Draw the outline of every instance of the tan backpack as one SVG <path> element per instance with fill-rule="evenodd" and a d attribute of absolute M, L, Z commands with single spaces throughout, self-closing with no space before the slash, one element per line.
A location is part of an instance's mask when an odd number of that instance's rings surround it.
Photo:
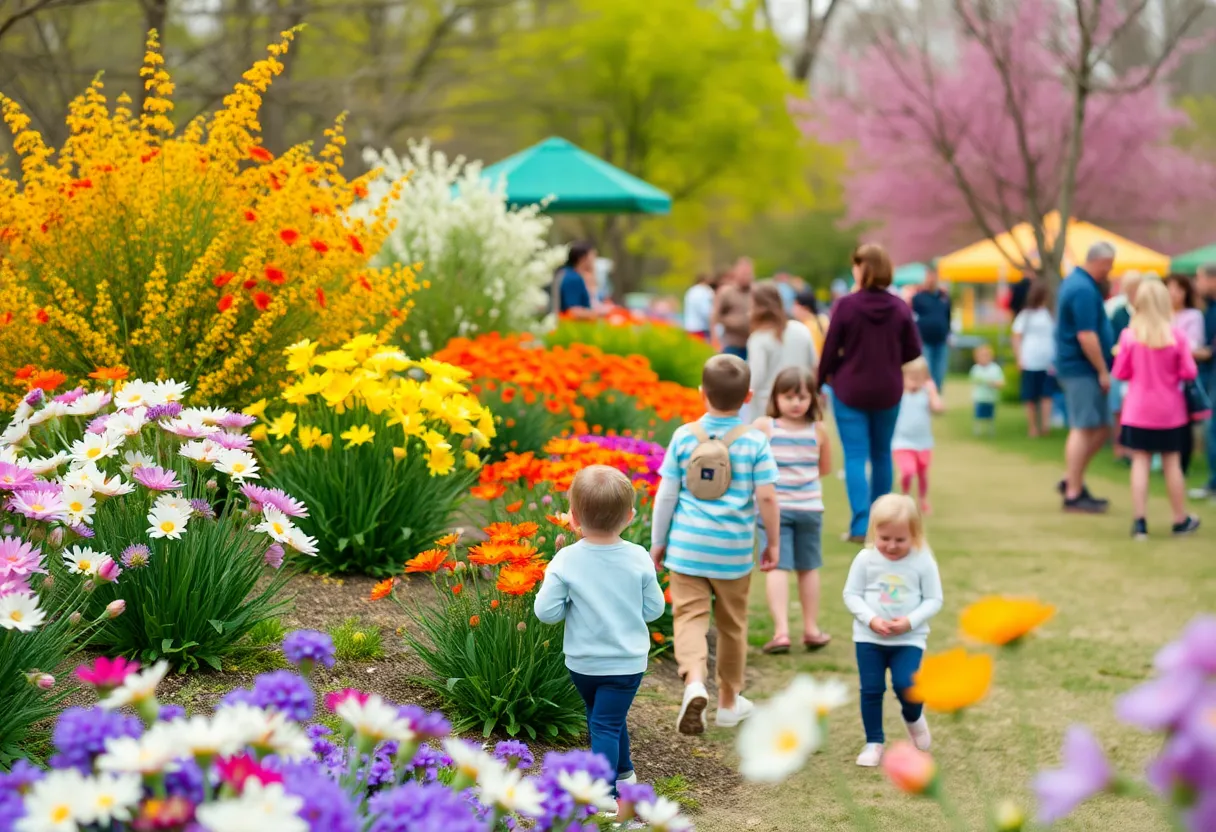
<path fill-rule="evenodd" d="M 740 425 L 732 429 L 720 438 L 711 437 L 700 423 L 690 423 L 689 430 L 698 443 L 692 452 L 687 465 L 687 489 L 699 500 L 716 500 L 722 498 L 730 487 L 732 475 L 729 447 L 751 429 L 749 425 Z"/>

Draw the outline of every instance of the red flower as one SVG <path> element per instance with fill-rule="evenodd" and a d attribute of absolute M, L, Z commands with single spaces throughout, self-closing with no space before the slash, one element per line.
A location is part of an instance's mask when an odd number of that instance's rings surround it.
<path fill-rule="evenodd" d="M 281 190 L 282 184 L 280 176 L 276 173 L 271 173 L 268 180 L 270 187 L 274 190 Z"/>
<path fill-rule="evenodd" d="M 288 246 L 292 245 L 299 240 L 299 233 L 293 229 L 288 228 L 280 230 L 279 234 L 281 240 Z"/>
<path fill-rule="evenodd" d="M 323 288 L 319 287 L 316 290 L 316 298 L 318 305 L 322 308 L 326 308 L 326 296 Z"/>
<path fill-rule="evenodd" d="M 248 290 L 252 290 L 257 286 L 258 282 L 256 278 L 251 278 L 244 281 L 242 285 L 244 289 Z"/>
<path fill-rule="evenodd" d="M 28 364 L 15 372 L 15 380 L 25 380 L 32 376 L 37 370 L 36 365 Z"/>
<path fill-rule="evenodd" d="M 272 265 L 265 266 L 265 276 L 268 282 L 277 285 L 281 285 L 285 283 L 286 277 L 284 272 L 278 268 Z"/>
<path fill-rule="evenodd" d="M 358 182 L 356 182 L 353 186 L 352 190 L 356 197 L 362 199 L 368 197 L 368 190 L 365 184 Z"/>
<path fill-rule="evenodd" d="M 493 599 L 490 603 L 490 609 L 497 609 L 500 605 L 500 601 L 497 599 Z"/>
<path fill-rule="evenodd" d="M 479 625 L 480 621 L 480 617 L 477 615 L 472 615 L 469 620 L 469 625 L 471 628 L 475 628 Z"/>
<path fill-rule="evenodd" d="M 261 291 L 254 293 L 253 298 L 254 306 L 260 311 L 265 311 L 270 305 L 272 301 L 272 297 L 266 293 Z"/>
<path fill-rule="evenodd" d="M 360 275 L 358 279 L 359 284 L 367 291 L 372 293 L 373 287 L 371 283 L 365 275 Z"/>
<path fill-rule="evenodd" d="M 272 161 L 274 157 L 269 151 L 262 147 L 258 146 L 253 146 L 248 150 L 249 158 L 260 163 L 264 163 Z"/>
<path fill-rule="evenodd" d="M 47 312 L 44 308 L 39 308 L 36 312 L 34 317 L 36 322 L 43 325 L 49 321 L 49 316 Z"/>
<path fill-rule="evenodd" d="M 91 179 L 86 178 L 82 179 L 74 180 L 70 183 L 70 187 L 74 189 L 91 189 L 93 186 Z"/>
<path fill-rule="evenodd" d="M 463 584 L 457 584 L 451 587 L 451 591 L 454 596 L 459 596 L 463 589 Z"/>
<path fill-rule="evenodd" d="M 213 278 L 213 285 L 218 288 L 225 286 L 235 278 L 235 274 L 231 272 L 222 272 Z"/>
<path fill-rule="evenodd" d="M 246 209 L 243 214 L 245 220 L 249 222 L 256 222 L 258 218 L 256 212 Z"/>
<path fill-rule="evenodd" d="M 146 163 L 154 159 L 159 155 L 159 149 L 154 149 L 145 154 L 141 155 L 140 159 L 141 163 Z"/>
<path fill-rule="evenodd" d="M 242 789 L 246 781 L 251 778 L 257 780 L 263 785 L 283 782 L 282 775 L 270 769 L 263 768 L 257 760 L 246 751 L 239 756 L 221 757 L 216 762 L 216 770 L 222 782 L 232 786 L 238 790 Z"/>
<path fill-rule="evenodd" d="M 235 300 L 234 296 L 230 294 L 226 294 L 220 298 L 217 305 L 220 312 L 225 312 L 232 307 Z"/>
<path fill-rule="evenodd" d="M 364 254 L 365 250 L 362 244 L 356 235 L 352 234 L 348 236 L 348 241 L 351 248 L 357 253 Z"/>
<path fill-rule="evenodd" d="M 329 247 L 323 240 L 313 239 L 309 241 L 311 246 L 318 254 L 323 254 L 328 253 Z"/>

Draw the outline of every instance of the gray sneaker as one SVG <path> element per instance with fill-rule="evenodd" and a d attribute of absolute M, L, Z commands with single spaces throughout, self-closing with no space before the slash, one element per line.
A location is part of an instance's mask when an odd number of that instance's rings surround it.
<path fill-rule="evenodd" d="M 1188 492 L 1188 497 L 1193 500 L 1197 500 L 1216 499 L 1216 490 L 1208 487 L 1191 488 Z"/>

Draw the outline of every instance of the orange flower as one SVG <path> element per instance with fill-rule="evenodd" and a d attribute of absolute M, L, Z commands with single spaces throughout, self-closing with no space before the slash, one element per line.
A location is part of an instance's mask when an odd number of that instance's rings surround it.
<path fill-rule="evenodd" d="M 470 548 L 467 556 L 470 563 L 478 565 L 489 566 L 497 565 L 509 561 L 513 552 L 513 544 L 508 542 L 501 542 L 493 540 Z"/>
<path fill-rule="evenodd" d="M 476 486 L 470 490 L 470 494 L 475 498 L 485 501 L 490 501 L 498 498 L 505 494 L 506 490 L 504 486 L 497 484 L 485 484 Z"/>
<path fill-rule="evenodd" d="M 514 523 L 496 523 L 484 528 L 484 530 L 491 540 L 497 542 L 515 542 L 536 535 L 539 530 L 538 524 L 532 522 Z"/>
<path fill-rule="evenodd" d="M 392 593 L 395 583 L 395 579 L 389 578 L 376 584 L 371 591 L 370 600 L 375 601 L 381 600 Z"/>
<path fill-rule="evenodd" d="M 971 639 L 994 646 L 1003 646 L 1016 643 L 1054 615 L 1055 607 L 1033 599 L 987 596 L 971 604 L 962 610 L 959 620 L 962 632 Z"/>
<path fill-rule="evenodd" d="M 234 296 L 230 294 L 221 297 L 217 303 L 217 307 L 220 312 L 224 312 L 231 308 L 235 300 Z"/>
<path fill-rule="evenodd" d="M 515 567 L 509 566 L 500 570 L 495 588 L 505 594 L 519 596 L 529 593 L 535 586 L 537 581 L 531 571 Z"/>
<path fill-rule="evenodd" d="M 455 532 L 443 536 L 434 541 L 434 545 L 438 547 L 450 547 L 455 545 L 459 540 L 461 536 L 460 532 Z"/>
<path fill-rule="evenodd" d="M 358 237 L 353 234 L 349 234 L 347 239 L 352 250 L 359 254 L 364 254 L 365 252 L 364 248 Z"/>
<path fill-rule="evenodd" d="M 480 617 L 477 615 L 472 615 L 469 620 L 469 626 L 472 628 L 476 628 L 480 623 Z"/>
<path fill-rule="evenodd" d="M 356 197 L 362 199 L 367 198 L 369 191 L 365 184 L 357 182 L 353 184 L 352 190 Z"/>
<path fill-rule="evenodd" d="M 500 605 L 500 601 L 497 599 L 493 599 L 490 603 L 490 607 L 492 610 L 497 609 Z"/>
<path fill-rule="evenodd" d="M 326 308 L 326 296 L 323 287 L 317 287 L 315 294 L 318 305 L 322 308 Z"/>
<path fill-rule="evenodd" d="M 316 239 L 310 239 L 310 245 L 318 254 L 324 254 L 328 252 L 329 248 L 327 244 L 324 241 Z"/>
<path fill-rule="evenodd" d="M 463 589 L 463 584 L 457 584 L 451 587 L 451 591 L 454 596 L 459 596 Z"/>
<path fill-rule="evenodd" d="M 60 386 L 67 378 L 65 374 L 56 370 L 44 370 L 34 374 L 28 379 L 27 384 L 29 389 L 40 389 L 46 392 L 51 392 Z"/>
<path fill-rule="evenodd" d="M 572 530 L 572 525 L 570 515 L 566 513 L 556 514 L 552 514 L 546 515 L 547 521 L 560 528 L 566 530 Z"/>
<path fill-rule="evenodd" d="M 271 305 L 272 297 L 267 293 L 259 291 L 253 294 L 253 302 L 256 308 L 260 311 L 265 311 Z"/>
<path fill-rule="evenodd" d="M 524 501 L 520 500 L 506 505 L 505 507 L 505 511 L 510 514 L 514 514 L 521 510 Z"/>
<path fill-rule="evenodd" d="M 41 308 L 35 312 L 35 321 L 39 324 L 46 324 L 49 320 L 49 315 L 45 309 Z"/>
<path fill-rule="evenodd" d="M 444 566 L 449 554 L 447 548 L 437 548 L 424 551 L 405 563 L 405 573 L 434 573 Z"/>
<path fill-rule="evenodd" d="M 287 228 L 280 230 L 279 238 L 287 245 L 290 246 L 297 242 L 299 238 L 299 232 L 293 229 Z"/>
<path fill-rule="evenodd" d="M 670 605 L 672 602 L 672 595 L 670 587 L 669 587 L 664 590 L 664 600 L 666 604 Z"/>
<path fill-rule="evenodd" d="M 129 371 L 123 367 L 105 367 L 98 368 L 88 375 L 90 378 L 108 381 L 120 381 L 126 379 L 129 375 Z"/>
<path fill-rule="evenodd" d="M 258 146 L 251 146 L 248 152 L 250 159 L 262 163 L 266 163 L 273 160 L 273 156 L 269 151 L 262 147 Z"/>
<path fill-rule="evenodd" d="M 658 631 L 654 631 L 652 634 L 653 641 L 657 644 L 663 644 L 666 640 L 664 634 Z"/>
<path fill-rule="evenodd" d="M 22 367 L 17 370 L 14 375 L 14 378 L 19 381 L 30 378 L 38 370 L 34 365 L 30 364 Z"/>

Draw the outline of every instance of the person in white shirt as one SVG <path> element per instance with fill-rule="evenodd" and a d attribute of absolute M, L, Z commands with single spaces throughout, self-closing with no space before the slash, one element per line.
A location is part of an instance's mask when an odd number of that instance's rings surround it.
<path fill-rule="evenodd" d="M 687 332 L 708 341 L 712 339 L 711 320 L 715 296 L 714 282 L 711 275 L 700 274 L 696 283 L 685 292 L 683 303 L 683 317 L 684 327 Z"/>
<path fill-rule="evenodd" d="M 1054 373 L 1056 324 L 1051 309 L 1051 289 L 1045 282 L 1037 281 L 1029 292 L 1025 308 L 1017 314 L 1012 325 L 1012 341 L 1020 372 L 1020 398 L 1026 407 L 1029 437 L 1035 438 L 1050 432 L 1052 410 L 1052 398 L 1055 391 Z"/>

